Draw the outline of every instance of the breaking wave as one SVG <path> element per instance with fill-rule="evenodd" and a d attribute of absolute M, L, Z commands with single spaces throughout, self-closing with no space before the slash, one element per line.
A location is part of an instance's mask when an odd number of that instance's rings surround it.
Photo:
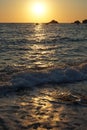
<path fill-rule="evenodd" d="M 73 83 L 82 81 L 86 81 L 87 79 L 87 63 L 83 63 L 78 66 L 74 67 L 73 66 L 71 67 L 58 68 L 50 69 L 47 71 L 42 72 L 40 71 L 35 71 L 35 72 L 33 71 L 29 72 L 29 70 L 24 72 L 17 73 L 13 76 L 12 77 L 10 80 L 11 85 L 5 86 L 0 86 L 0 88 L 1 92 L 5 92 L 14 91 L 27 89 L 32 90 L 33 88 L 33 90 L 37 87 L 42 87 L 47 84 L 53 84 L 51 85 L 58 84 L 62 84 Z M 13 69 L 12 71 L 14 72 Z"/>
<path fill-rule="evenodd" d="M 11 81 L 13 86 L 23 86 L 30 87 L 40 85 L 51 83 L 51 84 L 58 83 L 58 84 L 65 83 L 69 83 L 73 82 L 82 81 L 87 79 L 87 63 L 83 64 L 82 64 L 77 67 L 72 67 L 58 68 L 52 69 L 47 72 L 24 72 L 17 75 L 13 77 L 13 79 Z"/>

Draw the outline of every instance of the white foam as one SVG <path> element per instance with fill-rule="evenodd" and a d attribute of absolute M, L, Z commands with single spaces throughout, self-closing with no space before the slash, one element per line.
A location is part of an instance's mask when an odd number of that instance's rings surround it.
<path fill-rule="evenodd" d="M 12 82 L 12 86 L 19 87 L 34 87 L 39 85 L 39 86 L 41 85 L 42 87 L 42 85 L 50 83 L 50 84 L 53 83 L 51 84 L 58 83 L 56 84 L 64 83 L 68 83 L 80 81 L 87 80 L 87 71 L 85 71 L 87 67 L 86 65 L 82 65 L 81 67 L 81 64 L 78 68 L 76 67 L 72 67 L 60 68 L 56 68 L 47 72 L 36 72 L 28 73 L 30 72 L 21 73 L 18 75 L 14 77 L 13 78 L 11 81 Z"/>

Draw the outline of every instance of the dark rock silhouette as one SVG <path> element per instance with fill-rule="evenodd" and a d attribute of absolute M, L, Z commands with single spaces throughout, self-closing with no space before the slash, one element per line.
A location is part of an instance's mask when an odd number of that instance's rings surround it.
<path fill-rule="evenodd" d="M 47 23 L 48 24 L 57 24 L 59 23 L 55 20 L 53 20 Z"/>
<path fill-rule="evenodd" d="M 87 24 L 87 19 L 86 19 L 82 21 L 83 24 Z"/>
<path fill-rule="evenodd" d="M 36 25 L 39 25 L 39 23 L 36 23 Z"/>
<path fill-rule="evenodd" d="M 73 23 L 78 24 L 80 24 L 80 22 L 81 21 L 77 20 Z"/>

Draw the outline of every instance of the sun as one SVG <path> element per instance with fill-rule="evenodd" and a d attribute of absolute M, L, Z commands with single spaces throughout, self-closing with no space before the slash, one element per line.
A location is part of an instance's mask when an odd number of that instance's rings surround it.
<path fill-rule="evenodd" d="M 32 9 L 32 13 L 37 16 L 43 15 L 45 12 L 45 8 L 43 4 L 41 3 L 35 3 L 34 5 L 33 3 Z"/>
<path fill-rule="evenodd" d="M 41 23 L 45 22 L 48 18 L 49 14 L 48 16 L 49 13 L 48 9 L 49 11 L 49 7 L 47 3 L 46 4 L 46 0 L 42 1 L 44 0 L 33 0 L 29 3 L 28 10 L 29 14 L 29 18 L 31 21 L 32 22 L 37 23 Z"/>

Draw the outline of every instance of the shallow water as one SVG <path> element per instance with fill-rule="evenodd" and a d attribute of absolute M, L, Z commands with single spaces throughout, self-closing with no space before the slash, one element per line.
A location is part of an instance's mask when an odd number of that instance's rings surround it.
<path fill-rule="evenodd" d="M 0 100 L 0 129 L 4 130 L 7 129 L 12 130 L 10 129 L 17 130 L 36 130 L 34 129 L 41 130 L 86 130 L 87 124 L 87 82 L 83 82 L 82 84 L 78 83 L 70 85 L 70 84 L 64 85 L 66 84 L 60 85 L 46 85 L 41 88 L 39 85 L 37 89 L 33 91 L 28 89 L 20 90 L 18 90 L 14 92 L 9 92 L 9 94 L 3 95 L 1 99 Z M 84 93 L 84 95 L 81 94 Z"/>
<path fill-rule="evenodd" d="M 38 25 L 34 24 L 0 24 L 0 130 L 31 130 L 35 129 L 40 130 L 86 130 L 87 124 L 86 126 L 87 118 L 87 84 L 87 26 L 83 24 L 79 25 L 71 24 L 62 24 L 52 25 L 40 24 Z"/>

